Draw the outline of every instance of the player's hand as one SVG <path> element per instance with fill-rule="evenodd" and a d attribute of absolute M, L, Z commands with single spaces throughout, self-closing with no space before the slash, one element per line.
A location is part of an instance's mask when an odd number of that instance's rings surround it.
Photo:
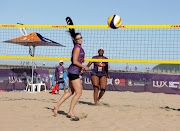
<path fill-rule="evenodd" d="M 84 69 L 86 71 L 90 70 L 89 69 L 89 67 L 85 66 Z"/>
<path fill-rule="evenodd" d="M 81 70 L 80 74 L 81 76 L 84 72 L 84 70 Z"/>

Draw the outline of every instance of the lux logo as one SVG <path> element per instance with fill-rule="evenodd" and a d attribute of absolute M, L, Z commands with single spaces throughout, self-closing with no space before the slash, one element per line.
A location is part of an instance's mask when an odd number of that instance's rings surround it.
<path fill-rule="evenodd" d="M 9 83 L 11 83 L 22 82 L 22 79 L 17 77 L 18 76 L 13 76 L 9 77 Z"/>
<path fill-rule="evenodd" d="M 167 85 L 167 81 L 153 81 L 153 87 L 159 87 L 160 88 L 164 86 L 169 87 Z"/>

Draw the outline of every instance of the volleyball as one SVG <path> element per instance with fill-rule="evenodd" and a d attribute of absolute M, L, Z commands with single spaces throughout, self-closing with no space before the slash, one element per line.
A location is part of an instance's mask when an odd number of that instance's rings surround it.
<path fill-rule="evenodd" d="M 113 15 L 109 17 L 108 22 L 109 27 L 114 28 L 112 29 L 116 29 L 120 27 L 122 22 L 121 17 L 117 15 Z"/>

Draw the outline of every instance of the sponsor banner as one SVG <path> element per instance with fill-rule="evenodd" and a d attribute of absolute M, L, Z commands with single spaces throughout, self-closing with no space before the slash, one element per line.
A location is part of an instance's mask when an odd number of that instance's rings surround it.
<path fill-rule="evenodd" d="M 107 90 L 112 91 L 125 91 L 142 92 L 146 92 L 163 93 L 176 94 L 180 94 L 180 76 L 178 75 L 169 75 L 161 74 L 137 73 L 133 73 L 109 72 L 110 76 L 110 80 L 108 77 L 107 80 Z M 85 72 L 82 77 L 82 81 L 83 89 L 88 90 L 93 90 L 93 87 L 91 79 L 91 72 Z"/>
<path fill-rule="evenodd" d="M 173 88 L 180 88 L 179 86 L 180 84 L 180 82 L 175 82 L 169 81 L 169 87 Z"/>
<path fill-rule="evenodd" d="M 30 69 L 0 69 L 0 89 L 3 90 L 25 90 L 26 88 L 27 82 L 26 77 L 28 76 L 32 77 L 32 70 Z M 50 89 L 50 85 L 49 70 L 45 69 L 34 69 L 34 73 L 33 78 L 34 83 L 36 83 L 36 79 L 40 77 L 43 83 L 44 82 L 46 84 L 46 88 L 49 89 Z"/>
<path fill-rule="evenodd" d="M 144 86 L 152 83 L 150 82 L 134 82 L 133 85 L 136 86 Z"/>

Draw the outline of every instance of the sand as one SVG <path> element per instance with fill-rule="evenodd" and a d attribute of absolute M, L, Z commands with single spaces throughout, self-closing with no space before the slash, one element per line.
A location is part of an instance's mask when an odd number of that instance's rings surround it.
<path fill-rule="evenodd" d="M 93 101 L 93 91 L 83 90 L 83 94 L 79 100 L 75 108 L 75 112 L 77 115 L 88 114 L 87 118 L 80 119 L 80 121 L 71 121 L 67 116 L 66 118 L 70 103 L 72 97 L 65 101 L 59 109 L 57 118 L 53 116 L 53 107 L 59 100 L 63 93 L 61 90 L 59 95 L 51 95 L 49 92 L 51 91 L 37 93 L 15 92 L 0 92 L 0 127 L 1 131 L 12 130 L 14 131 L 19 130 L 32 130 L 44 131 L 49 130 L 66 131 L 70 130 L 77 131 L 116 131 L 180 131 L 180 95 L 176 95 L 157 93 L 145 93 L 123 92 L 107 91 L 101 100 L 101 104 L 100 106 L 94 106 Z M 107 105 L 103 105 L 104 102 Z"/>

